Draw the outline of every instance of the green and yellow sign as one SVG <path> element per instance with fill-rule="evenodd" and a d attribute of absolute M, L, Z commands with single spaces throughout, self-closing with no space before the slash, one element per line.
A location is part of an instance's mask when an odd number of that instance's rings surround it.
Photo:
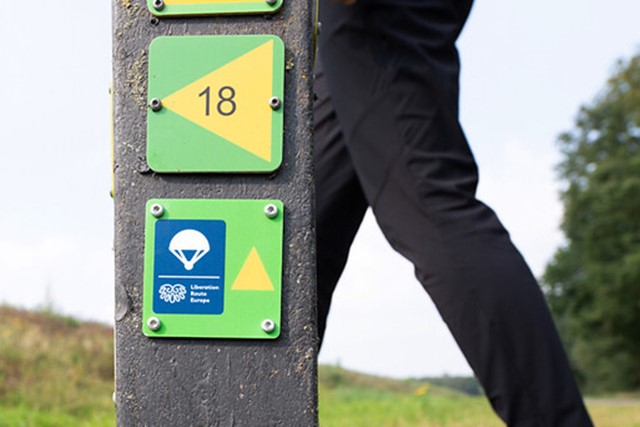
<path fill-rule="evenodd" d="M 205 15 L 230 14 L 274 13 L 282 6 L 283 0 L 147 0 L 147 5 L 150 11 L 157 16 Z"/>
<path fill-rule="evenodd" d="M 152 199 L 146 204 L 143 308 L 143 333 L 150 337 L 233 338 L 274 339 L 280 332 L 282 257 L 283 245 L 283 204 L 277 200 L 209 200 L 187 199 Z"/>
<path fill-rule="evenodd" d="M 147 160 L 152 170 L 159 172 L 271 172 L 278 168 L 282 162 L 284 67 L 284 45 L 279 37 L 267 35 L 249 36 L 205 36 L 159 37 L 151 44 L 149 56 L 149 103 L 147 137 Z"/>

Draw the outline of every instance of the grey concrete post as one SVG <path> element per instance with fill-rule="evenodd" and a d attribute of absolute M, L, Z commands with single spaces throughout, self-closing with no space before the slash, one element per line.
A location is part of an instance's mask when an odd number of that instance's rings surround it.
<path fill-rule="evenodd" d="M 144 0 L 113 0 L 113 47 L 115 172 L 116 350 L 116 399 L 118 426 L 317 426 L 317 377 L 316 348 L 313 166 L 311 153 L 312 99 L 313 0 L 286 0 L 281 10 L 273 15 L 155 19 L 148 11 Z M 281 199 L 286 207 L 283 268 L 282 331 L 277 340 L 161 339 L 146 338 L 141 331 L 145 203 L 149 198 L 242 199 Z M 149 170 L 145 157 L 148 49 L 151 41 L 160 35 L 215 35 L 220 34 L 273 34 L 282 38 L 286 47 L 285 99 L 296 101 L 285 103 L 284 162 L 274 174 L 157 174 Z"/>

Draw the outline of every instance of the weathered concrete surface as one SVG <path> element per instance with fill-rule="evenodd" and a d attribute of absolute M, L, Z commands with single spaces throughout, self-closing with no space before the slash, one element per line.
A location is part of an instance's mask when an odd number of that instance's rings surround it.
<path fill-rule="evenodd" d="M 119 426 L 317 426 L 317 386 L 315 304 L 315 273 L 311 125 L 312 31 L 314 2 L 310 0 L 286 0 L 280 12 L 272 16 L 238 16 L 207 18 L 156 19 L 147 11 L 145 0 L 114 0 L 113 52 L 115 158 L 116 346 L 116 397 Z M 148 339 L 141 333 L 144 223 L 145 200 L 152 198 L 279 198 L 286 206 L 283 284 L 282 335 L 276 341 L 235 340 Z M 162 35 L 214 35 L 218 34 L 276 34 L 284 40 L 286 48 L 285 124 L 284 161 L 279 171 L 271 175 L 227 174 L 160 175 L 149 171 L 145 159 L 148 47 L 153 38 Z"/>

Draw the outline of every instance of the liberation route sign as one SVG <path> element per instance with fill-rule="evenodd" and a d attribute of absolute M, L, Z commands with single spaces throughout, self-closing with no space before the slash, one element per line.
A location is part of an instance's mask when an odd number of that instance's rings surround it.
<path fill-rule="evenodd" d="M 147 6 L 152 13 L 158 16 L 199 15 L 234 14 L 271 13 L 275 12 L 282 6 L 283 0 L 147 0 Z"/>
<path fill-rule="evenodd" d="M 206 36 L 160 37 L 152 42 L 149 55 L 149 104 L 147 134 L 147 161 L 152 170 L 159 172 L 272 172 L 280 166 L 282 159 L 283 123 L 284 45 L 278 36 L 257 35 L 253 36 Z"/>
<path fill-rule="evenodd" d="M 154 273 L 153 312 L 159 314 L 204 314 L 219 315 L 223 313 L 224 268 L 226 224 L 223 220 L 158 220 L 155 226 L 154 259 Z"/>
<path fill-rule="evenodd" d="M 283 204 L 276 200 L 211 200 L 189 199 L 156 199 L 148 201 L 145 225 L 145 246 L 143 316 L 143 333 L 150 337 L 237 338 L 276 338 L 280 332 L 283 213 Z"/>

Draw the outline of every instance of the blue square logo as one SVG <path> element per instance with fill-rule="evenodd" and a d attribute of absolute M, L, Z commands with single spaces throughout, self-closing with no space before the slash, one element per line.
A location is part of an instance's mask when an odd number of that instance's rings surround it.
<path fill-rule="evenodd" d="M 158 220 L 155 225 L 154 260 L 154 281 L 153 312 L 160 314 L 164 313 L 179 314 L 201 314 L 218 315 L 223 313 L 224 303 L 224 280 L 226 225 L 223 220 Z"/>

